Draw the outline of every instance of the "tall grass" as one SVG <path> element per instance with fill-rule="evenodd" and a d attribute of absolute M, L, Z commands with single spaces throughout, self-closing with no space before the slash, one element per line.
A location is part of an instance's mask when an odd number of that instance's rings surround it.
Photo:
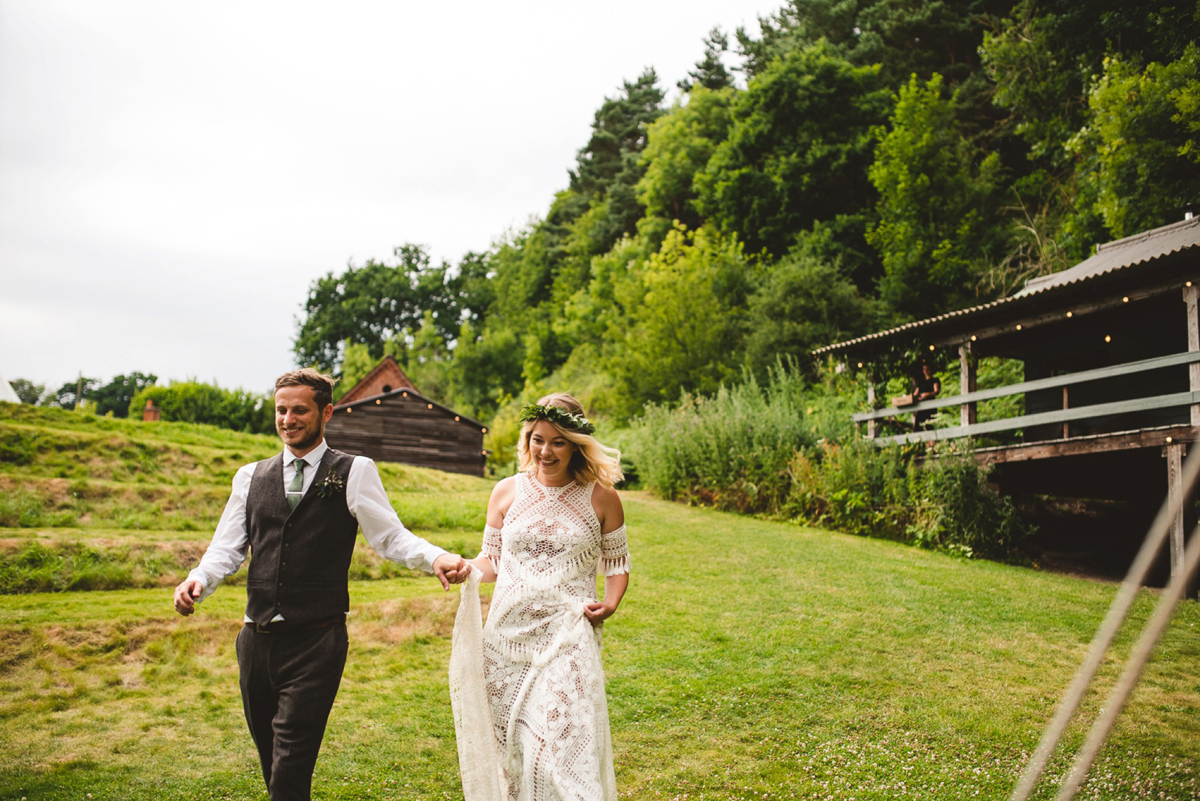
<path fill-rule="evenodd" d="M 882 537 L 971 556 L 1008 557 L 1027 531 L 1013 507 L 987 487 L 986 475 L 970 455 L 969 443 L 928 449 L 923 446 L 879 447 L 860 438 L 849 420 L 858 403 L 850 379 L 828 368 L 817 383 L 809 384 L 801 372 L 779 363 L 763 384 L 750 377 L 740 386 L 723 388 L 713 397 L 686 397 L 677 407 L 652 406 L 633 424 L 628 450 L 641 482 L 661 497 L 735 511 L 783 516 L 858 535 Z"/>
<path fill-rule="evenodd" d="M 629 455 L 643 484 L 662 497 L 706 504 L 721 509 L 749 512 L 776 512 L 788 495 L 790 462 L 798 450 L 809 449 L 830 437 L 844 436 L 850 413 L 849 403 L 840 395 L 809 387 L 799 372 L 777 364 L 764 385 L 751 376 L 738 386 L 722 388 L 712 397 L 686 396 L 678 406 L 651 405 L 634 424 L 628 440 Z"/>

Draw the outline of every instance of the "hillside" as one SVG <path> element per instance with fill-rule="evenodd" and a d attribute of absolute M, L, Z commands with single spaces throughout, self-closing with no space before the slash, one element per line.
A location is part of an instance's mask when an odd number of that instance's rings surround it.
<path fill-rule="evenodd" d="M 274 436 L 242 434 L 211 426 L 120 420 L 24 405 L 0 404 L 0 593 L 174 586 L 199 559 L 222 512 L 234 473 L 242 464 L 276 454 L 281 446 Z M 457 552 L 477 547 L 491 483 L 479 479 L 393 464 L 379 465 L 385 486 L 405 525 L 434 542 Z M 354 562 L 355 578 L 378 578 L 410 573 L 380 560 L 360 539 Z"/>

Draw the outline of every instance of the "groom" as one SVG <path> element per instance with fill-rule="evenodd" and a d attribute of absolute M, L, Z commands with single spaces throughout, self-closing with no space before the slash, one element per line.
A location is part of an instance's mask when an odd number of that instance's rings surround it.
<path fill-rule="evenodd" d="M 202 561 L 175 590 L 174 606 L 185 617 L 227 577 L 239 569 L 249 549 L 253 555 L 248 572 L 245 623 L 236 642 L 244 714 L 257 749 L 271 801 L 308 801 L 312 777 L 328 717 L 340 683 L 347 653 L 348 570 L 359 527 L 371 546 L 387 559 L 435 574 L 445 588 L 466 578 L 471 569 L 460 556 L 450 554 L 407 531 L 391 507 L 373 460 L 332 450 L 323 439 L 324 426 L 332 415 L 332 378 L 309 368 L 280 375 L 275 384 L 276 428 L 286 447 L 280 455 L 241 467 L 235 476 L 230 498 Z"/>

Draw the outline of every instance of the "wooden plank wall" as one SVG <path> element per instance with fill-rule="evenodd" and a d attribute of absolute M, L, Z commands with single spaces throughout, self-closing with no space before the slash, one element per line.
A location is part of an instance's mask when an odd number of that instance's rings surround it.
<path fill-rule="evenodd" d="M 455 421 L 453 414 L 412 397 L 398 396 L 381 399 L 381 404 L 369 403 L 357 406 L 350 410 L 336 410 L 326 427 L 326 437 L 332 447 L 350 454 L 367 456 L 377 461 L 388 461 L 478 476 L 484 475 L 483 432 L 481 428 L 465 421 Z"/>

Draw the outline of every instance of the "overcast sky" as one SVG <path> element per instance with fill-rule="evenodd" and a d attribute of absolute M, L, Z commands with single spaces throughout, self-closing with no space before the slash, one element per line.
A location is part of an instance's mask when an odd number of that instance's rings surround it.
<path fill-rule="evenodd" d="M 158 374 L 160 383 L 191 378 L 260 391 L 293 363 L 291 343 L 307 288 L 319 276 L 371 258 L 386 259 L 405 241 L 427 245 L 435 259 L 457 260 L 546 211 L 589 133 L 596 108 L 649 65 L 671 89 L 702 56 L 703 38 L 712 27 L 757 29 L 757 19 L 781 5 L 763 0 L 611 0 L 607 2 L 213 2 L 193 3 L 0 0 L 0 375 L 58 386 L 82 374 L 104 380 L 133 370 Z"/>

